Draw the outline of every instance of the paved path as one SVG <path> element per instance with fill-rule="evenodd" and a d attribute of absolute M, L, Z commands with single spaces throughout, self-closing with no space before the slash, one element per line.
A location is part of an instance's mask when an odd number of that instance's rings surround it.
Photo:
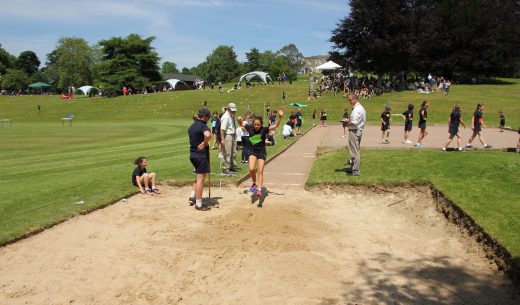
<path fill-rule="evenodd" d="M 264 186 L 269 189 L 304 188 L 306 181 L 316 157 L 316 153 L 319 146 L 338 147 L 347 147 L 348 139 L 342 137 L 343 131 L 341 125 L 330 125 L 326 127 L 316 127 L 311 130 L 286 151 L 266 165 L 264 172 Z M 380 144 L 380 126 L 371 125 L 366 128 L 362 140 L 362 147 L 379 148 L 417 149 L 409 144 L 403 144 L 402 125 L 394 125 L 390 137 L 390 144 Z M 518 136 L 517 132 L 508 131 L 500 132 L 496 127 L 483 130 L 483 135 L 487 143 L 493 145 L 494 150 L 510 147 L 515 147 Z M 428 126 L 429 133 L 422 144 L 427 148 L 440 149 L 446 140 L 448 135 L 446 126 Z M 471 129 L 467 128 L 460 130 L 464 146 L 471 133 Z M 416 142 L 419 130 L 414 128 L 411 135 L 412 141 Z M 252 183 L 249 179 L 242 183 L 240 187 L 248 187 Z M 483 148 L 477 138 L 473 143 L 475 148 Z M 450 146 L 456 147 L 455 139 Z"/>

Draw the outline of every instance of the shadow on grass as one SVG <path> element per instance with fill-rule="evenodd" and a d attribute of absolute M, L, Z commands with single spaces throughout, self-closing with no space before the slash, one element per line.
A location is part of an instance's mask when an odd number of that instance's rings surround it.
<path fill-rule="evenodd" d="M 442 257 L 410 259 L 393 257 L 386 253 L 380 253 L 358 264 L 359 273 L 363 276 L 343 283 L 343 299 L 323 299 L 320 304 L 452 304 L 500 304 L 507 305 L 519 304 L 520 296 L 511 283 L 507 279 L 496 281 L 491 276 L 470 274 L 463 268 L 452 263 L 453 258 Z"/>

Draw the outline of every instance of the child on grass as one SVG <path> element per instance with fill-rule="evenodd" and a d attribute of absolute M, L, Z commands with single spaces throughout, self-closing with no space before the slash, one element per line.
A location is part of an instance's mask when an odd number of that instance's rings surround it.
<path fill-rule="evenodd" d="M 463 150 L 461 146 L 461 140 L 460 136 L 458 132 L 459 126 L 461 123 L 466 129 L 466 126 L 462 119 L 461 109 L 460 105 L 456 104 L 453 109 L 452 113 L 450 115 L 448 123 L 449 127 L 449 137 L 442 149 L 442 151 L 446 151 L 447 148 L 455 136 L 457 137 L 458 150 L 461 151 Z"/>
<path fill-rule="evenodd" d="M 156 178 L 156 174 L 152 172 L 153 173 L 147 173 L 147 157 L 142 156 L 138 158 L 133 162 L 138 166 L 134 170 L 132 174 L 132 184 L 137 187 L 142 194 L 149 194 L 151 195 L 160 193 L 159 189 L 157 189 L 155 184 Z"/>

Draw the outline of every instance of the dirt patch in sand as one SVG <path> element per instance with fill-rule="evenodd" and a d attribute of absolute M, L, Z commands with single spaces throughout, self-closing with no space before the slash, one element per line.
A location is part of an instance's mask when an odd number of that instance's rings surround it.
<path fill-rule="evenodd" d="M 164 193 L 158 196 L 134 196 L 126 203 L 118 203 L 87 215 L 77 217 L 39 234 L 0 249 L 0 303 L 7 304 L 375 304 L 517 304 L 519 298 L 510 281 L 486 258 L 486 254 L 477 243 L 464 237 L 457 228 L 436 211 L 430 192 L 405 188 L 377 192 L 321 188 L 311 191 L 272 189 L 262 208 L 252 204 L 250 196 L 233 187 L 212 189 L 220 204 L 220 208 L 205 212 L 194 211 L 186 202 L 187 188 L 164 188 Z"/>

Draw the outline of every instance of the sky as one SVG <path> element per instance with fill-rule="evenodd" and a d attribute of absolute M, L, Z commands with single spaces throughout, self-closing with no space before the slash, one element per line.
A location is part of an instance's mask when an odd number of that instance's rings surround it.
<path fill-rule="evenodd" d="M 17 57 L 22 51 L 31 50 L 36 53 L 43 65 L 47 54 L 54 50 L 59 37 L 81 37 L 93 45 L 101 40 L 113 37 L 124 37 L 133 33 L 140 34 L 143 38 L 155 36 L 156 40 L 152 43 L 161 58 L 161 62 L 171 61 L 177 64 L 178 68 L 195 66 L 204 61 L 207 55 L 219 45 L 233 45 L 239 61 L 245 61 L 245 53 L 255 46 L 261 51 L 269 50 L 276 51 L 290 43 L 294 43 L 304 56 L 325 55 L 331 50 L 332 45 L 328 40 L 337 23 L 349 13 L 348 0 L 265 0 L 261 1 L 235 0 L 70 0 L 0 0 L 0 45 L 7 51 Z"/>

